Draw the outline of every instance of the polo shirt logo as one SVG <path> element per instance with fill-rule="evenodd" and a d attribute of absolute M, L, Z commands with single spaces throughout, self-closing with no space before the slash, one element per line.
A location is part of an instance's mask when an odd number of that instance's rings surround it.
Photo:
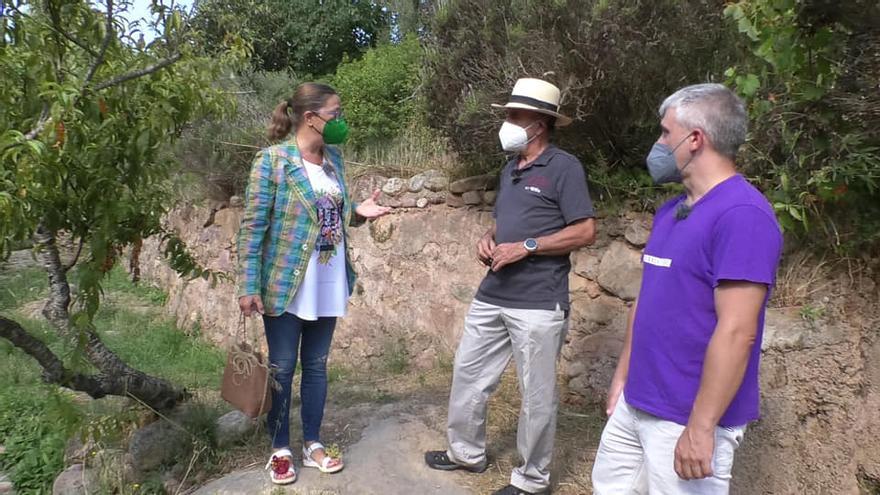
<path fill-rule="evenodd" d="M 643 263 L 649 264 L 660 267 L 668 268 L 671 266 L 672 260 L 669 258 L 663 258 L 652 256 L 653 255 L 643 254 Z"/>
<path fill-rule="evenodd" d="M 527 191 L 537 194 L 541 194 L 543 189 L 549 187 L 550 183 L 549 179 L 547 177 L 540 175 L 534 175 L 526 178 L 524 189 Z"/>

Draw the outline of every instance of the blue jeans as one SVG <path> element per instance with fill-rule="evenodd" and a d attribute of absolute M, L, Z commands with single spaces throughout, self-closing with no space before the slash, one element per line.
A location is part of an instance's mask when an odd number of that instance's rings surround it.
<path fill-rule="evenodd" d="M 276 378 L 282 389 L 272 391 L 272 406 L 267 418 L 267 425 L 273 448 L 290 447 L 289 421 L 292 383 L 299 350 L 302 371 L 300 396 L 301 400 L 301 416 L 304 442 L 318 441 L 327 393 L 327 369 L 326 365 L 336 321 L 336 317 L 322 317 L 315 321 L 303 320 L 289 312 L 277 317 L 263 316 L 269 352 L 269 360 L 271 365 L 276 368 Z"/>

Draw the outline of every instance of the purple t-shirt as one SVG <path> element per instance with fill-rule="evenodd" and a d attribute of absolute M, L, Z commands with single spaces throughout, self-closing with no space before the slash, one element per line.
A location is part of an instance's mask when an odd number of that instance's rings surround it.
<path fill-rule="evenodd" d="M 630 367 L 624 393 L 627 403 L 652 415 L 684 425 L 688 420 L 699 388 L 706 351 L 717 323 L 714 290 L 722 280 L 746 281 L 764 284 L 773 286 L 782 246 L 781 232 L 771 207 L 763 195 L 738 174 L 714 187 L 696 203 L 685 218 L 677 219 L 676 210 L 685 197 L 680 196 L 664 204 L 656 213 L 651 234 L 643 255 L 643 276 L 633 328 Z M 763 306 L 759 316 L 757 336 L 741 386 L 719 422 L 720 426 L 740 426 L 759 418 L 759 395 L 758 372 L 764 321 Z"/>

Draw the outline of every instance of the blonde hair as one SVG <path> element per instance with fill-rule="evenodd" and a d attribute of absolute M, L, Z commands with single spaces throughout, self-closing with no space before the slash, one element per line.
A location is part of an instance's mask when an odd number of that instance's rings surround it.
<path fill-rule="evenodd" d="M 329 98 L 337 94 L 334 88 L 322 83 L 309 82 L 298 85 L 292 97 L 279 103 L 275 108 L 271 116 L 267 131 L 269 139 L 275 141 L 283 139 L 294 129 L 298 127 L 305 112 L 310 111 L 315 112 L 324 106 Z"/>

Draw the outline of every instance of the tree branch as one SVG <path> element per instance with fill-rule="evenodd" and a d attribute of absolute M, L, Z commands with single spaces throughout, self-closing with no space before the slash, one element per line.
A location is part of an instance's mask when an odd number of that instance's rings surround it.
<path fill-rule="evenodd" d="M 87 358 L 101 373 L 94 378 L 100 381 L 103 394 L 133 396 L 159 410 L 164 410 L 189 397 L 189 393 L 160 378 L 150 376 L 129 366 L 102 342 L 98 335 L 90 329 L 80 329 L 85 340 L 84 350 Z M 71 300 L 70 289 L 55 238 L 55 233 L 41 223 L 37 228 L 33 237 L 37 248 L 38 258 L 49 277 L 49 296 L 42 313 L 60 334 L 71 342 L 76 342 L 80 336 L 75 334 L 71 326 L 69 310 Z"/>
<path fill-rule="evenodd" d="M 169 410 L 179 401 L 190 396 L 185 390 L 172 389 L 173 393 L 169 394 L 165 391 L 154 390 L 152 394 L 144 394 L 143 390 L 150 385 L 144 382 L 144 376 L 110 373 L 103 371 L 95 375 L 88 375 L 72 371 L 66 368 L 63 363 L 43 342 L 29 334 L 19 323 L 0 315 L 0 338 L 4 338 L 37 361 L 43 369 L 42 377 L 45 382 L 57 384 L 73 390 L 84 392 L 94 399 L 99 399 L 108 395 L 131 396 L 152 408 L 159 410 Z"/>
<path fill-rule="evenodd" d="M 85 240 L 81 236 L 79 243 L 77 251 L 74 257 L 68 264 L 63 267 L 63 271 L 66 273 L 70 271 L 76 264 L 82 252 Z"/>
<path fill-rule="evenodd" d="M 53 17 L 53 24 L 47 24 L 39 19 L 33 17 L 20 10 L 17 6 L 10 6 L 11 9 L 17 14 L 23 17 L 27 18 L 31 21 L 48 28 L 63 36 L 66 39 L 87 52 L 93 56 L 97 56 L 97 52 L 88 46 L 81 40 L 63 30 L 58 26 L 54 24 L 55 19 Z"/>
<path fill-rule="evenodd" d="M 151 66 L 122 75 L 97 85 L 95 88 L 96 91 L 102 90 L 128 81 L 134 79 L 145 76 L 158 71 L 177 62 L 183 56 L 179 53 L 178 53 Z"/>
<path fill-rule="evenodd" d="M 41 133 L 50 119 L 49 114 L 49 105 L 44 103 L 41 113 L 36 125 L 29 132 L 25 134 L 25 140 L 31 140 Z"/>
<path fill-rule="evenodd" d="M 43 380 L 49 383 L 55 383 L 74 390 L 86 392 L 93 398 L 100 398 L 108 394 L 103 389 L 100 381 L 94 377 L 72 372 L 65 368 L 62 361 L 41 341 L 27 333 L 18 323 L 0 315 L 0 337 L 4 338 L 36 360 L 43 369 Z"/>
<path fill-rule="evenodd" d="M 43 316 L 65 337 L 71 338 L 69 315 L 68 309 L 70 305 L 70 289 L 66 277 L 66 272 L 61 261 L 54 234 L 41 223 L 35 231 L 33 237 L 34 242 L 37 247 L 37 257 L 49 277 L 49 297 L 42 311 Z"/>
<path fill-rule="evenodd" d="M 57 26 L 53 25 L 49 27 L 69 40 L 87 51 L 95 57 L 86 74 L 82 86 L 82 91 L 86 90 L 94 77 L 98 69 L 103 62 L 106 52 L 113 37 L 113 0 L 106 0 L 107 31 L 98 52 L 88 48 L 80 41 L 65 32 Z M 179 52 L 168 58 L 164 59 L 153 65 L 121 75 L 99 84 L 93 90 L 98 91 L 141 77 L 154 73 L 179 61 L 183 57 Z M 50 108 L 49 104 L 44 104 L 41 114 L 35 126 L 25 134 L 25 141 L 33 140 L 42 132 L 51 119 L 49 114 Z M 26 14 L 19 12 L 20 16 Z M 7 148 L 15 145 L 11 144 Z"/>
<path fill-rule="evenodd" d="M 98 53 L 88 70 L 82 85 L 83 92 L 87 88 L 95 74 L 99 66 L 103 63 L 104 57 L 114 34 L 113 27 L 113 0 L 106 0 L 106 14 L 107 18 L 105 35 Z"/>

